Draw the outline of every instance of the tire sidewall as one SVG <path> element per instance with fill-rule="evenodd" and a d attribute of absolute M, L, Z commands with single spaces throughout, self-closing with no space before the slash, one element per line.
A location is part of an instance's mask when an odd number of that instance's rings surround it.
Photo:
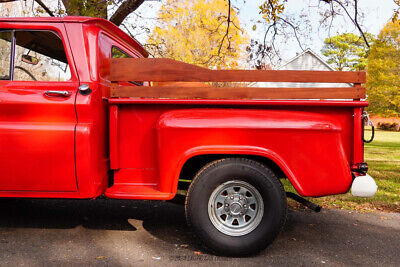
<path fill-rule="evenodd" d="M 286 198 L 282 194 L 282 186 L 271 170 L 259 164 L 248 164 L 233 159 L 223 161 L 209 168 L 207 168 L 196 177 L 195 190 L 189 190 L 189 203 L 188 208 L 191 215 L 190 223 L 202 240 L 206 242 L 208 247 L 217 252 L 225 254 L 227 252 L 239 255 L 253 254 L 266 247 L 276 236 L 279 232 L 286 217 Z M 264 204 L 264 211 L 262 219 L 256 228 L 251 232 L 245 235 L 239 236 L 230 236 L 221 232 L 214 226 L 209 217 L 208 210 L 209 199 L 213 191 L 220 185 L 226 182 L 235 180 L 238 181 L 244 181 L 255 187 L 262 197 Z"/>

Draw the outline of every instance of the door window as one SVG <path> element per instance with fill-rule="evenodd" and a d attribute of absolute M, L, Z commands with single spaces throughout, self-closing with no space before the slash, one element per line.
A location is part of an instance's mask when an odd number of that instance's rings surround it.
<path fill-rule="evenodd" d="M 67 81 L 71 79 L 71 74 L 66 55 L 61 38 L 56 33 L 49 31 L 42 31 L 15 30 L 11 31 L 4 31 L 0 32 L 0 79 L 5 80 L 32 81 Z"/>
<path fill-rule="evenodd" d="M 31 81 L 31 80 L 44 81 L 65 81 L 70 80 L 71 74 L 61 38 L 55 33 L 48 31 L 15 31 L 16 44 L 15 51 L 14 76 L 14 80 Z"/>
<path fill-rule="evenodd" d="M 4 31 L 0 32 L 0 80 L 9 80 L 10 78 L 11 58 L 12 45 L 11 40 L 11 32 L 9 31 Z"/>

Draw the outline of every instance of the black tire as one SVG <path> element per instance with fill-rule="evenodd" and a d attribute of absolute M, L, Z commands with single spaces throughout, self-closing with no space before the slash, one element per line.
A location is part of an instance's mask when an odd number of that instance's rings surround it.
<path fill-rule="evenodd" d="M 243 158 L 226 158 L 209 163 L 198 172 L 189 188 L 185 206 L 186 216 L 188 223 L 203 242 L 213 253 L 221 255 L 232 256 L 245 256 L 255 254 L 266 248 L 270 244 L 271 244 L 285 224 L 287 213 L 287 208 L 286 195 L 283 186 L 272 170 L 266 166 L 256 161 Z M 215 190 L 225 183 L 231 183 L 232 180 L 238 181 L 242 181 L 254 187 L 262 197 L 264 208 L 259 222 L 252 231 L 239 236 L 229 235 L 219 230 L 214 225 L 209 214 L 209 200 Z"/>

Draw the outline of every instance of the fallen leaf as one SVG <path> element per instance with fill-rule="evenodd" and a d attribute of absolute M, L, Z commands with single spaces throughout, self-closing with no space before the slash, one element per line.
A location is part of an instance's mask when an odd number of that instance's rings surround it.
<path fill-rule="evenodd" d="M 194 254 L 197 255 L 201 255 L 202 253 L 198 251 L 195 251 Z"/>
<path fill-rule="evenodd" d="M 96 257 L 96 259 L 104 259 L 108 257 L 105 256 L 100 256 Z"/>

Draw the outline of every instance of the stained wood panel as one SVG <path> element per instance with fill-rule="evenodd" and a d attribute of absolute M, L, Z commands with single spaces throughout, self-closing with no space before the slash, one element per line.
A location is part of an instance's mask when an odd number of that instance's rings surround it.
<path fill-rule="evenodd" d="M 130 59 L 120 58 L 111 60 L 111 71 L 110 80 L 115 81 L 142 81 L 165 82 L 274 82 L 327 83 L 365 83 L 366 79 L 366 72 L 349 72 L 343 71 L 339 72 L 331 71 L 304 71 L 282 70 L 213 70 L 169 59 L 157 58 L 146 58 Z"/>
<path fill-rule="evenodd" d="M 170 99 L 361 99 L 365 98 L 366 90 L 360 85 L 366 82 L 366 76 L 365 72 L 306 71 L 270 70 L 213 70 L 169 59 L 157 59 L 141 58 L 139 59 L 112 59 L 110 80 L 112 80 L 111 97 L 161 98 Z M 228 87 L 207 86 L 206 82 L 285 82 L 308 83 L 332 83 L 333 87 L 325 88 L 315 87 L 293 88 Z M 122 86 L 118 84 L 126 81 L 152 81 L 154 86 Z M 334 87 L 334 83 L 353 83 L 354 87 Z"/>
<path fill-rule="evenodd" d="M 152 98 L 188 99 L 359 99 L 365 97 L 365 87 L 360 87 L 355 88 L 351 87 L 325 88 L 269 88 L 247 87 L 160 87 L 162 86 L 147 87 L 119 86 L 115 85 L 111 92 L 111 97 L 129 97 Z"/>

